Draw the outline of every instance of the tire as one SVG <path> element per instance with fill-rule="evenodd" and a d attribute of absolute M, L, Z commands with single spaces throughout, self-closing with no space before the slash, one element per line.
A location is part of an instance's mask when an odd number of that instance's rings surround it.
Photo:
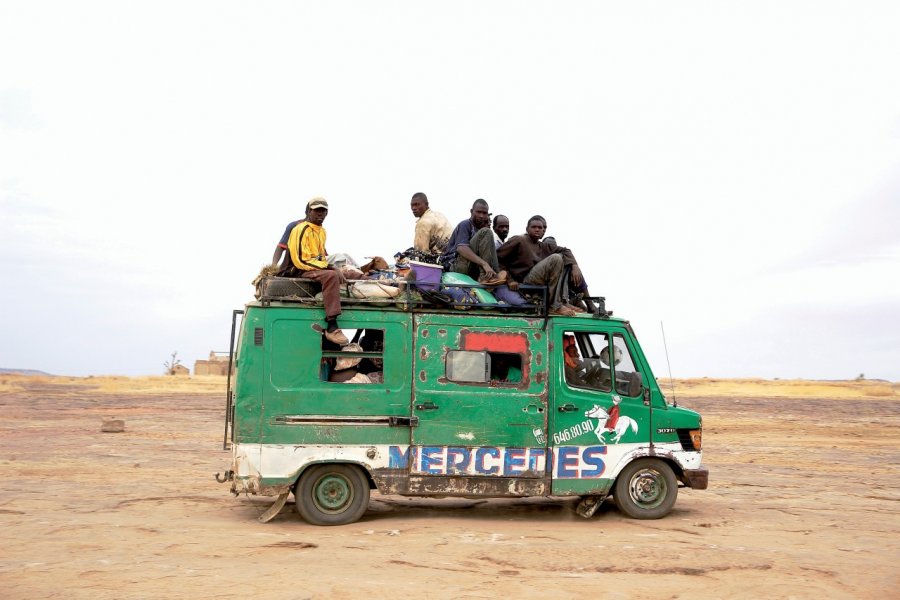
<path fill-rule="evenodd" d="M 342 525 L 357 521 L 367 511 L 369 500 L 369 483 L 361 468 L 353 465 L 341 464 L 320 464 L 308 468 L 301 476 L 294 490 L 296 507 L 298 512 L 304 520 L 313 525 Z"/>
<path fill-rule="evenodd" d="M 293 297 L 294 298 L 314 298 L 321 288 L 317 282 L 300 278 L 269 277 L 264 279 L 260 284 L 260 297 L 265 298 Z"/>
<path fill-rule="evenodd" d="M 677 480 L 671 467 L 664 461 L 654 458 L 647 458 L 634 461 L 625 467 L 616 480 L 614 491 L 614 500 L 620 511 L 630 518 L 646 520 L 663 518 L 673 509 L 677 496 Z"/>

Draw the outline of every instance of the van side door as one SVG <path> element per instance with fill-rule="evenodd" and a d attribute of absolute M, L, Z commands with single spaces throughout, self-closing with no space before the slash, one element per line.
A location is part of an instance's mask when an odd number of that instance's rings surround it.
<path fill-rule="evenodd" d="M 455 495 L 523 496 L 545 494 L 550 490 L 546 467 L 547 397 L 546 335 L 523 319 L 445 315 L 420 315 L 416 321 L 412 413 L 418 424 L 412 430 L 412 445 L 409 458 L 410 492 Z"/>

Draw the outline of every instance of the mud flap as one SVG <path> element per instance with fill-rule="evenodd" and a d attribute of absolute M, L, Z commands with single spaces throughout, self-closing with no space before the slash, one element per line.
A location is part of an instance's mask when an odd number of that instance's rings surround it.
<path fill-rule="evenodd" d="M 285 491 L 278 496 L 272 506 L 257 518 L 260 523 L 266 523 L 277 516 L 286 503 L 290 491 Z"/>
<path fill-rule="evenodd" d="M 591 518 L 603 502 L 606 496 L 584 496 L 576 508 L 576 513 L 585 518 Z"/>

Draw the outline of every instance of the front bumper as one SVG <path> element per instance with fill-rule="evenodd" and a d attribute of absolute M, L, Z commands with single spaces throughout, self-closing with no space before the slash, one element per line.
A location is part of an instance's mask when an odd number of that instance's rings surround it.
<path fill-rule="evenodd" d="M 709 471 L 707 467 L 701 467 L 697 469 L 683 470 L 683 480 L 686 486 L 693 489 L 700 490 L 708 489 Z"/>

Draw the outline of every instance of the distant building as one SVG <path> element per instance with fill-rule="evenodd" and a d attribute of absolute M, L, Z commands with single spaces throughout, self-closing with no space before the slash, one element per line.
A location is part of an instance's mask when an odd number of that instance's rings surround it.
<path fill-rule="evenodd" d="M 211 351 L 208 360 L 199 360 L 195 361 L 194 372 L 195 375 L 220 375 L 224 376 L 228 374 L 229 358 L 229 352 L 219 352 Z"/>
<path fill-rule="evenodd" d="M 171 375 L 178 376 L 190 376 L 190 370 L 182 364 L 178 364 L 171 368 Z"/>

